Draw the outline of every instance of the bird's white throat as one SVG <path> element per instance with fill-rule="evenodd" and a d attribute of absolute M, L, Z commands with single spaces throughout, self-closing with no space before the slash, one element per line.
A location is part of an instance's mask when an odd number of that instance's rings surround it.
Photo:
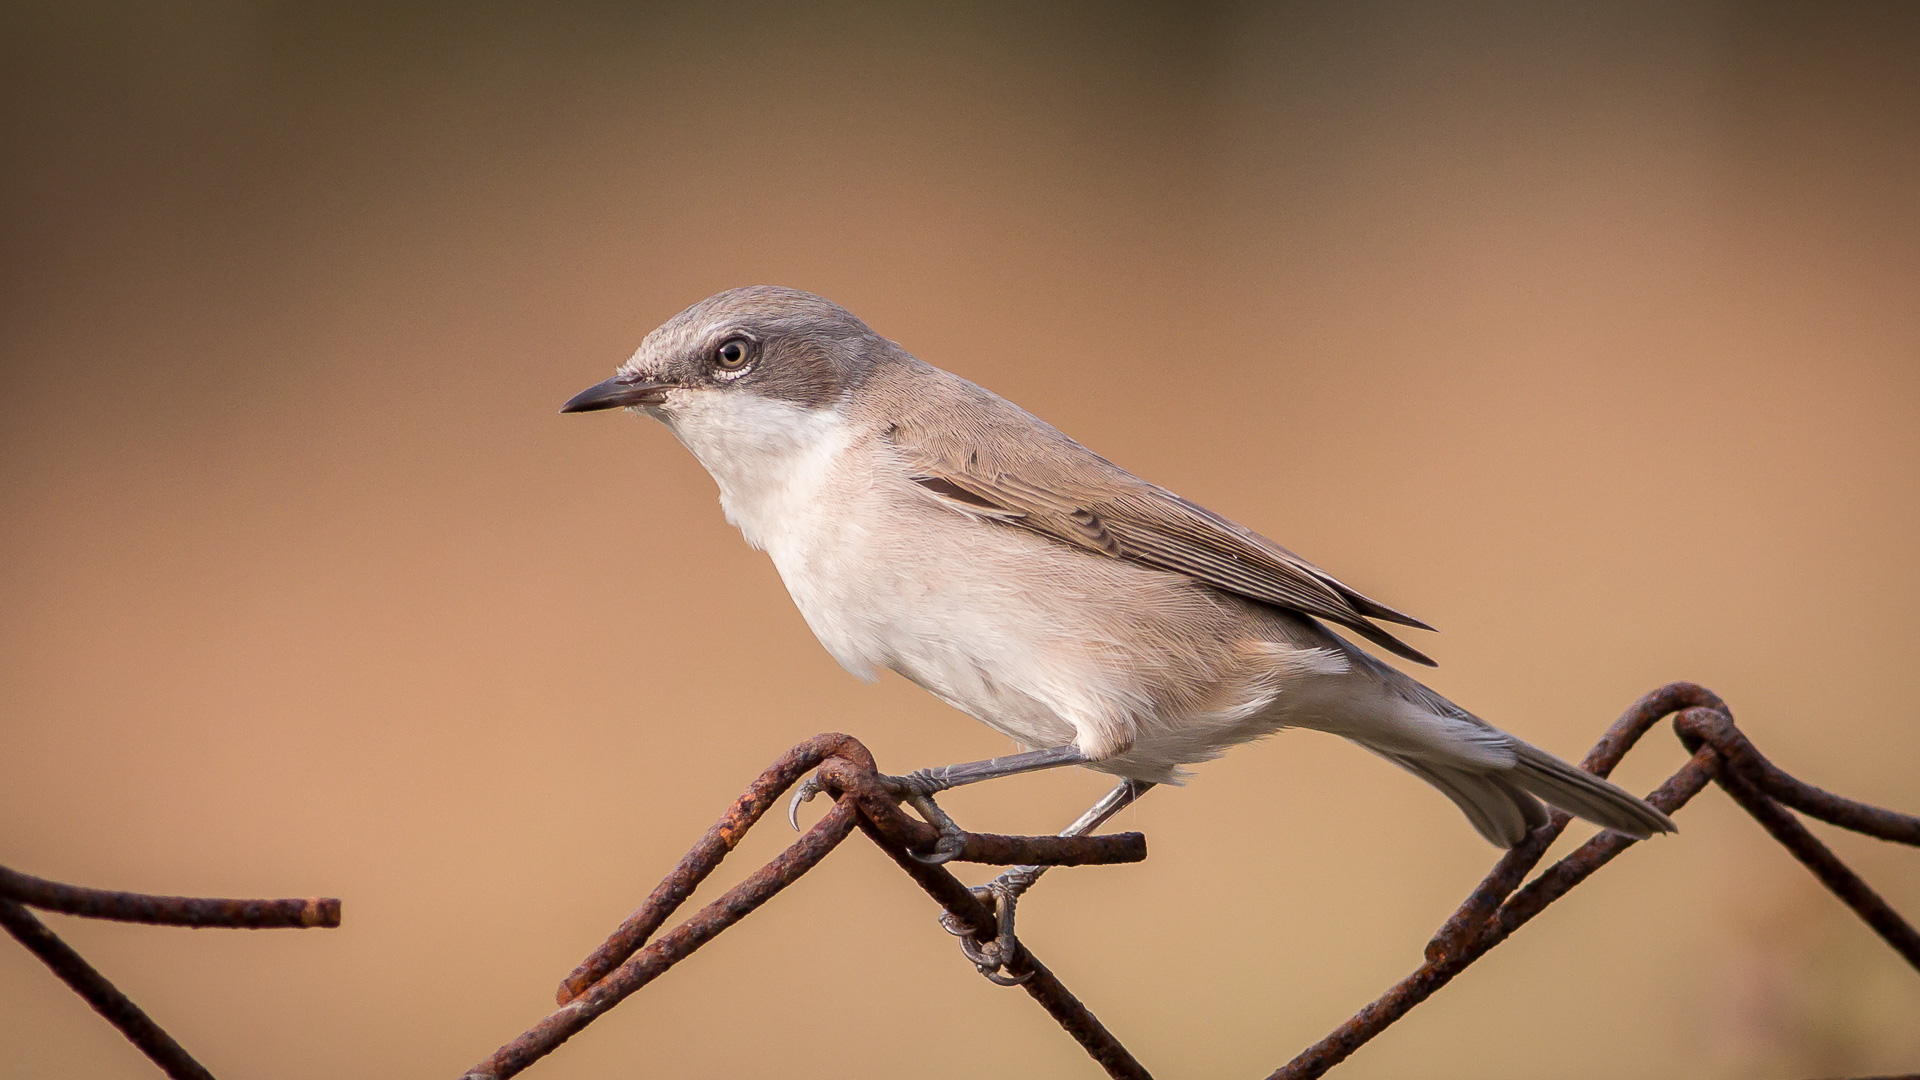
<path fill-rule="evenodd" d="M 806 530 L 817 516 L 816 497 L 854 436 L 852 425 L 833 407 L 809 408 L 752 394 L 679 389 L 669 394 L 662 407 L 652 410 L 704 466 L 719 486 L 721 505 L 728 521 L 738 527 L 750 544 L 779 557 L 800 530 Z"/>

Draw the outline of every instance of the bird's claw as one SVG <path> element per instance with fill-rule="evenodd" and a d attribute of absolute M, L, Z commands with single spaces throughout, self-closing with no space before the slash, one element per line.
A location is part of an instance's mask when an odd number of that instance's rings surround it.
<path fill-rule="evenodd" d="M 935 846 L 928 854 L 908 852 L 916 860 L 929 865 L 938 865 L 951 861 L 964 851 L 967 835 L 932 799 L 932 794 L 950 786 L 925 769 L 903 776 L 882 775 L 878 778 L 888 792 L 914 808 L 940 833 Z M 800 807 L 825 789 L 817 773 L 809 775 L 798 784 L 788 804 L 788 819 L 795 832 L 800 830 L 798 818 Z"/>
<path fill-rule="evenodd" d="M 1017 986 L 1027 982 L 1033 975 L 1031 969 L 1016 976 L 1006 971 L 1021 948 L 1014 931 L 1014 917 L 1018 899 L 1025 886 L 1016 873 L 1009 873 L 971 891 L 980 901 L 993 905 L 996 922 L 996 934 L 993 940 L 983 943 L 977 941 L 970 929 L 964 926 L 947 911 L 939 919 L 943 928 L 960 939 L 961 951 L 983 976 L 998 985 Z"/>
<path fill-rule="evenodd" d="M 789 802 L 788 815 L 790 824 L 795 832 L 800 831 L 798 816 L 800 807 L 824 790 L 817 773 L 809 775 L 800 782 Z"/>

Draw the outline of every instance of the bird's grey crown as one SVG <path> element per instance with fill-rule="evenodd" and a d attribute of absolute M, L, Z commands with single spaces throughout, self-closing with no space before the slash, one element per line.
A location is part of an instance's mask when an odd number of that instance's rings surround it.
<path fill-rule="evenodd" d="M 876 357 L 893 347 L 845 309 L 824 298 L 800 290 L 774 286 L 749 286 L 725 290 L 692 305 L 649 334 L 622 372 L 693 386 L 736 389 L 810 408 L 826 407 L 838 401 L 847 387 L 857 382 Z M 709 362 L 714 348 L 735 335 L 751 340 L 755 354 L 749 369 L 737 378 L 718 377 Z"/>

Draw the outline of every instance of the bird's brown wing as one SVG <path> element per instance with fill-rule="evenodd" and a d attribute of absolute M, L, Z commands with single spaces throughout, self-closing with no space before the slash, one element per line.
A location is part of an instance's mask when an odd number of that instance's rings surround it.
<path fill-rule="evenodd" d="M 1427 624 L 1366 597 L 1310 563 L 1252 531 L 1119 468 L 1015 406 L 971 384 L 964 384 L 971 408 L 937 414 L 907 409 L 889 425 L 888 434 L 918 485 L 956 510 L 1032 531 L 1099 554 L 1189 576 L 1214 588 L 1341 625 L 1399 656 L 1430 666 L 1434 661 L 1369 621 L 1377 620 L 1430 630 Z"/>

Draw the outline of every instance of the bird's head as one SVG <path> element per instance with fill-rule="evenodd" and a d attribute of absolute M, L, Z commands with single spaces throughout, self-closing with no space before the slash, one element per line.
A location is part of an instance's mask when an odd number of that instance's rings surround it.
<path fill-rule="evenodd" d="M 795 449 L 835 418 L 846 394 L 891 346 L 845 309 L 814 294 L 781 287 L 755 286 L 726 290 L 690 306 L 649 334 L 614 377 L 585 390 L 561 406 L 564 413 L 634 407 L 664 422 L 718 476 L 722 468 L 749 466 L 754 459 Z"/>
<path fill-rule="evenodd" d="M 881 339 L 851 313 L 824 298 L 798 290 L 769 286 L 751 286 L 724 291 L 690 306 L 650 333 L 613 378 L 585 390 L 562 406 L 561 412 L 581 412 L 623 407 L 644 408 L 670 421 L 678 412 L 724 398 L 758 398 L 804 408 L 826 408 L 837 402 Z"/>

